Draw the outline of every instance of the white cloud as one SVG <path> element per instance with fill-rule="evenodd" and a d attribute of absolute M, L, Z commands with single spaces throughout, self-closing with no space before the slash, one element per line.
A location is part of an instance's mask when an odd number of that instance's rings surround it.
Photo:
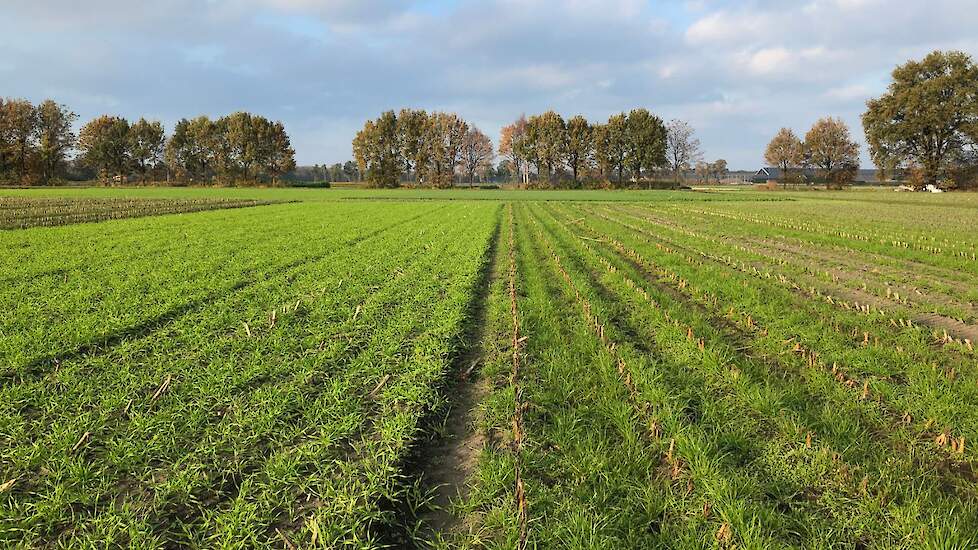
<path fill-rule="evenodd" d="M 842 10 L 847 11 L 864 10 L 868 8 L 883 6 L 886 4 L 885 0 L 832 0 L 832 4 L 836 7 Z"/>
<path fill-rule="evenodd" d="M 849 102 L 868 99 L 874 92 L 868 86 L 861 84 L 850 84 L 829 89 L 823 93 L 823 97 L 836 102 Z"/>
<path fill-rule="evenodd" d="M 775 18 L 769 14 L 752 12 L 744 13 L 732 13 L 724 11 L 718 11 L 704 16 L 692 23 L 686 31 L 685 36 L 687 41 L 692 44 L 721 46 L 725 44 L 748 40 L 753 40 L 756 36 L 776 30 L 772 26 L 775 22 Z"/>
<path fill-rule="evenodd" d="M 784 47 L 762 49 L 747 56 L 744 62 L 747 69 L 752 73 L 756 75 L 783 74 L 787 72 L 793 72 L 795 68 L 793 64 L 798 57 Z"/>

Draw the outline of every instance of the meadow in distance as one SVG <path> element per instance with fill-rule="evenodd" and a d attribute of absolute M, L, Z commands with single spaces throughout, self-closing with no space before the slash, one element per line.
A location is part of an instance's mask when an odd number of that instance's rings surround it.
<path fill-rule="evenodd" d="M 735 185 L 722 158 L 706 163 L 691 125 L 637 108 L 598 123 L 549 111 L 505 125 L 498 145 L 456 114 L 406 109 L 369 120 L 352 140 L 354 162 L 299 168 L 284 124 L 249 113 L 181 120 L 168 137 L 160 123 L 104 115 L 74 131 L 75 114 L 54 101 L 3 100 L 0 116 L 0 230 L 0 546 L 7 548 L 706 548 L 970 549 L 978 546 L 978 254 L 975 144 L 978 139 L 978 66 L 963 52 L 936 52 L 896 68 L 888 92 L 867 104 L 863 131 L 880 175 L 873 186 L 859 181 L 859 147 L 842 119 L 823 117 L 802 139 L 788 128 L 776 133 L 764 155 L 770 169 L 756 185 Z"/>

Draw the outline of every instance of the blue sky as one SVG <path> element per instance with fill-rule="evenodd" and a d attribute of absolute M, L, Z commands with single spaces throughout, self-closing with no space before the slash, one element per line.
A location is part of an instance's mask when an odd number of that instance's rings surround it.
<path fill-rule="evenodd" d="M 697 130 L 707 159 L 726 158 L 732 168 L 757 168 L 766 142 L 783 125 L 803 134 L 819 116 L 841 116 L 861 141 L 860 115 L 868 98 L 883 92 L 893 66 L 936 49 L 958 49 L 978 55 L 978 13 L 972 0 L 651 1 L 643 0 L 422 0 L 160 0 L 153 2 L 129 0 L 4 0 L 0 29 L 0 95 L 40 100 L 49 97 L 68 105 L 85 120 L 101 114 L 155 118 L 169 127 L 180 117 L 248 110 L 285 122 L 301 165 L 348 160 L 352 136 L 365 120 L 387 109 L 406 107 L 456 111 L 495 138 L 500 127 L 522 114 L 554 108 L 566 116 L 580 113 L 598 122 L 619 111 L 644 106 L 666 119 L 687 119 Z"/>

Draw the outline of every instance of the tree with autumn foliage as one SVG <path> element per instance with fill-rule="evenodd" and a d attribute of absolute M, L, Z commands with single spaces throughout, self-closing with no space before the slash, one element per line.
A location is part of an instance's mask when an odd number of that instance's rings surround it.
<path fill-rule="evenodd" d="M 826 180 L 833 186 L 840 186 L 850 183 L 854 178 L 859 166 L 859 144 L 852 139 L 848 126 L 841 119 L 828 117 L 819 120 L 815 123 L 806 135 L 803 148 L 804 164 L 817 168 L 818 176 Z"/>
<path fill-rule="evenodd" d="M 476 127 L 471 125 L 463 140 L 462 155 L 462 164 L 468 180 L 470 184 L 474 183 L 475 174 L 478 172 L 484 172 L 487 166 L 491 167 L 494 154 L 493 147 L 489 137 Z"/>
<path fill-rule="evenodd" d="M 36 171 L 39 181 L 47 183 L 63 174 L 65 162 L 69 151 L 74 147 L 76 140 L 72 127 L 77 118 L 76 114 L 63 105 L 49 99 L 36 106 L 36 145 L 35 149 L 36 163 Z"/>
<path fill-rule="evenodd" d="M 283 124 L 252 113 L 240 112 L 215 120 L 203 116 L 178 121 L 171 136 L 164 147 L 164 157 L 168 169 L 177 180 L 201 183 L 215 180 L 227 185 L 278 183 L 283 176 L 296 168 L 295 153 Z M 133 124 L 134 133 L 145 135 L 141 138 L 132 137 L 133 151 L 137 174 L 141 172 L 139 157 L 145 154 L 147 163 L 152 164 L 158 152 L 152 150 L 162 128 L 155 128 L 155 123 L 139 124 Z M 148 141 L 149 147 L 140 144 Z"/>
<path fill-rule="evenodd" d="M 367 185 L 373 187 L 397 187 L 404 164 L 398 136 L 396 114 L 392 111 L 386 111 L 375 121 L 367 121 L 362 130 L 358 132 L 353 142 L 353 153 L 361 173 L 365 174 Z"/>
<path fill-rule="evenodd" d="M 428 163 L 426 177 L 431 186 L 438 188 L 449 188 L 453 186 L 456 169 L 462 161 L 462 157 L 464 141 L 469 129 L 468 123 L 454 113 L 446 113 L 441 112 L 430 115 L 425 144 L 427 149 Z"/>
<path fill-rule="evenodd" d="M 115 178 L 124 183 L 129 173 L 131 156 L 129 146 L 129 122 L 124 118 L 116 116 L 103 115 L 87 123 L 79 132 L 78 147 L 83 163 L 97 172 L 105 182 Z"/>
<path fill-rule="evenodd" d="M 764 157 L 767 164 L 780 168 L 782 183 L 786 183 L 790 177 L 790 171 L 801 166 L 804 159 L 804 145 L 792 130 L 788 128 L 782 128 L 767 146 Z"/>
<path fill-rule="evenodd" d="M 525 174 L 528 160 L 522 155 L 523 151 L 522 142 L 526 134 L 527 120 L 525 115 L 521 115 L 515 122 L 502 128 L 500 135 L 498 150 L 500 156 L 509 161 L 512 167 L 512 173 L 514 176 L 519 175 L 522 179 Z"/>
<path fill-rule="evenodd" d="M 22 99 L 5 99 L 0 102 L 0 174 L 9 173 L 13 179 L 20 182 L 27 181 L 31 174 L 32 161 L 36 145 L 39 122 L 38 111 L 29 101 Z"/>
<path fill-rule="evenodd" d="M 561 163 L 565 155 L 566 135 L 566 126 L 562 116 L 552 110 L 539 115 L 531 116 L 528 121 L 527 143 L 532 143 L 532 156 L 537 166 L 537 170 L 541 178 L 545 178 L 548 184 L 552 184 L 554 171 Z"/>
<path fill-rule="evenodd" d="M 424 169 L 428 164 L 428 155 L 429 151 L 426 145 L 426 140 L 430 119 L 425 110 L 403 109 L 398 113 L 396 125 L 401 152 L 401 157 L 404 163 L 406 174 L 414 173 L 418 184 L 423 184 Z"/>
<path fill-rule="evenodd" d="M 219 141 L 219 129 L 216 123 L 205 116 L 200 116 L 191 120 L 183 119 L 177 122 L 174 128 L 174 132 L 165 145 L 165 161 L 174 178 L 178 180 L 194 183 L 208 182 L 214 170 L 217 146 Z"/>
<path fill-rule="evenodd" d="M 629 154 L 633 149 L 629 143 L 629 135 L 627 121 L 627 116 L 624 112 L 610 116 L 606 124 L 600 126 L 596 132 L 596 153 L 600 163 L 606 168 L 606 173 L 613 172 L 617 174 L 617 186 L 623 186 L 623 176 Z M 641 166 L 641 160 L 638 165 Z"/>
<path fill-rule="evenodd" d="M 163 126 L 159 121 L 150 122 L 142 118 L 129 128 L 128 144 L 134 168 L 141 181 L 145 182 L 149 173 L 160 165 L 163 160 L 165 148 L 165 135 Z"/>

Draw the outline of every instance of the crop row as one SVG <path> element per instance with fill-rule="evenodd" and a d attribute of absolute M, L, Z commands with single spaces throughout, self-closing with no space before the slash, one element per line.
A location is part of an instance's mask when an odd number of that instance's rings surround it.
<path fill-rule="evenodd" d="M 689 264 L 701 264 L 701 259 L 726 266 L 769 285 L 778 285 L 803 297 L 802 304 L 809 305 L 813 301 L 826 303 L 820 309 L 834 308 L 864 317 L 860 319 L 849 318 L 844 320 L 852 338 L 860 340 L 862 345 L 887 346 L 908 355 L 907 347 L 919 347 L 921 341 L 930 339 L 934 346 L 920 347 L 922 354 L 917 360 L 945 362 L 952 358 L 951 366 L 963 363 L 966 370 L 971 370 L 968 357 L 974 353 L 974 344 L 969 338 L 955 338 L 936 328 L 916 325 L 914 320 L 922 317 L 919 313 L 900 306 L 885 310 L 877 304 L 860 303 L 854 299 L 842 297 L 838 289 L 785 269 L 789 264 L 788 260 L 765 264 L 758 263 L 759 256 L 746 246 L 728 243 L 722 238 L 712 235 L 703 235 L 693 231 L 665 226 L 656 220 L 645 218 L 637 219 L 640 223 L 653 225 L 644 228 L 635 225 L 636 218 L 627 215 L 619 217 L 616 222 L 650 239 L 663 251 L 670 251 L 683 256 Z M 935 322 L 936 317 L 923 318 L 928 322 Z M 607 214 L 601 214 L 604 219 L 610 219 Z"/>
<path fill-rule="evenodd" d="M 771 254 L 776 236 L 748 223 L 730 226 L 670 205 L 545 203 L 515 205 L 511 250 L 518 268 L 519 335 L 519 384 L 497 366 L 488 370 L 494 387 L 483 408 L 482 428 L 490 435 L 470 497 L 462 506 L 470 521 L 463 545 L 501 547 L 519 545 L 523 515 L 519 504 L 525 495 L 528 546 L 551 547 L 965 548 L 976 544 L 978 496 L 972 446 L 977 420 L 969 407 L 977 387 L 973 352 L 966 339 L 937 335 L 914 319 L 922 313 L 918 302 L 891 297 L 896 304 L 884 307 L 848 298 L 839 282 L 808 269 L 788 255 Z M 820 244 L 790 235 L 792 246 L 825 254 L 851 254 L 858 262 L 879 256 L 892 259 L 893 271 L 908 264 L 910 256 L 875 246 L 848 247 L 841 235 L 822 235 Z M 927 267 L 928 276 L 954 284 L 968 276 L 942 259 Z M 497 305 L 496 325 L 505 326 L 506 316 Z M 511 452 L 514 437 L 520 454 Z"/>

